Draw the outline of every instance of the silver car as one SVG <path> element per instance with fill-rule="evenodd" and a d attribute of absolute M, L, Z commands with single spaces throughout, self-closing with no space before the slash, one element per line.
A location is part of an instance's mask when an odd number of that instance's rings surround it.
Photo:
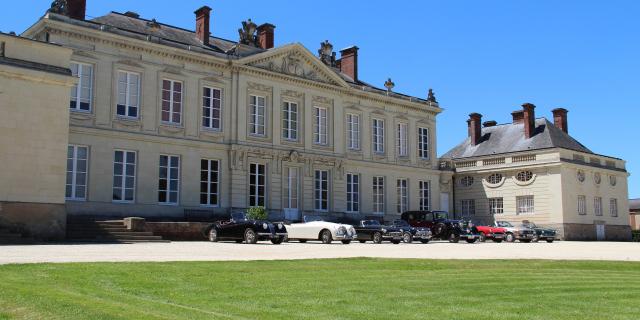
<path fill-rule="evenodd" d="M 533 229 L 523 226 L 515 226 L 511 223 L 507 221 L 495 221 L 494 226 L 497 227 L 504 228 L 506 231 L 505 240 L 508 242 L 515 242 L 517 239 L 521 242 L 528 243 L 533 241 L 536 237 L 536 233 Z"/>

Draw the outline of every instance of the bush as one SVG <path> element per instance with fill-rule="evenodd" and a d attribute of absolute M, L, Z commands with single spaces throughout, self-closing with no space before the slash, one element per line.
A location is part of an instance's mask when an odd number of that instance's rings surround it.
<path fill-rule="evenodd" d="M 266 220 L 268 216 L 268 214 L 265 208 L 260 206 L 256 207 L 252 207 L 247 210 L 247 214 L 246 214 L 248 219 L 257 220 Z"/>
<path fill-rule="evenodd" d="M 636 242 L 640 242 L 640 230 L 634 230 L 636 231 L 632 231 L 632 241 Z"/>

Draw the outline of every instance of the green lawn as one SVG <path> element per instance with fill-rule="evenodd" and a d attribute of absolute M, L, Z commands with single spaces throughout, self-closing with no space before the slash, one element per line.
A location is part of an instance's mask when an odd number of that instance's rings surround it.
<path fill-rule="evenodd" d="M 297 319 L 541 319 L 640 319 L 640 264 L 619 262 L 515 261 L 454 261 L 375 259 L 338 259 L 331 260 L 224 262 L 44 264 L 0 266 L 0 319 Z"/>

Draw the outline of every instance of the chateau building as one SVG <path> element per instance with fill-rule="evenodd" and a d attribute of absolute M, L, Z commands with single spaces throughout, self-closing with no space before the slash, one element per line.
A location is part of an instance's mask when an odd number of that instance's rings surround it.
<path fill-rule="evenodd" d="M 533 221 L 537 224 L 553 227 L 558 230 L 561 238 L 568 240 L 629 240 L 631 236 L 629 222 L 629 211 L 626 163 L 621 159 L 595 154 L 568 134 L 568 111 L 561 108 L 553 110 L 553 121 L 535 117 L 535 105 L 525 103 L 522 110 L 512 112 L 513 122 L 501 125 L 493 121 L 482 122 L 480 113 L 472 113 L 468 121 L 468 135 L 467 139 L 442 156 L 441 166 L 455 171 L 454 191 L 456 212 L 459 216 L 468 217 L 488 223 L 498 220 L 508 221 L 518 224 L 525 220 Z"/>

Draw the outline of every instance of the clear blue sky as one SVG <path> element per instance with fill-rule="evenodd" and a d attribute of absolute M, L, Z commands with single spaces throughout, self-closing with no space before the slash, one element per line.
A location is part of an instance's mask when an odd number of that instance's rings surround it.
<path fill-rule="evenodd" d="M 112 11 L 136 11 L 143 17 L 186 28 L 194 29 L 194 10 L 205 4 L 213 8 L 212 31 L 213 35 L 236 40 L 241 21 L 250 18 L 257 23 L 269 22 L 276 25 L 276 45 L 299 42 L 315 53 L 321 41 L 328 39 L 339 49 L 355 44 L 360 47 L 359 73 L 362 80 L 381 86 L 389 76 L 394 80 L 396 91 L 426 98 L 428 88 L 432 87 L 445 111 L 438 117 L 438 153 L 442 154 L 466 137 L 466 116 L 472 112 L 482 112 L 485 120 L 510 121 L 510 113 L 525 102 L 535 103 L 538 116 L 551 117 L 550 109 L 561 106 L 569 110 L 569 130 L 573 136 L 595 152 L 625 159 L 632 175 L 629 181 L 630 197 L 640 197 L 640 142 L 640 40 L 640 1 L 522 1 L 518 0 L 452 1 L 297 1 L 271 0 L 267 1 L 203 0 L 158 1 L 88 0 L 88 16 L 99 16 Z M 27 1 L 4 1 L 0 14 L 0 30 L 21 32 L 38 19 L 50 5 L 51 0 Z"/>

